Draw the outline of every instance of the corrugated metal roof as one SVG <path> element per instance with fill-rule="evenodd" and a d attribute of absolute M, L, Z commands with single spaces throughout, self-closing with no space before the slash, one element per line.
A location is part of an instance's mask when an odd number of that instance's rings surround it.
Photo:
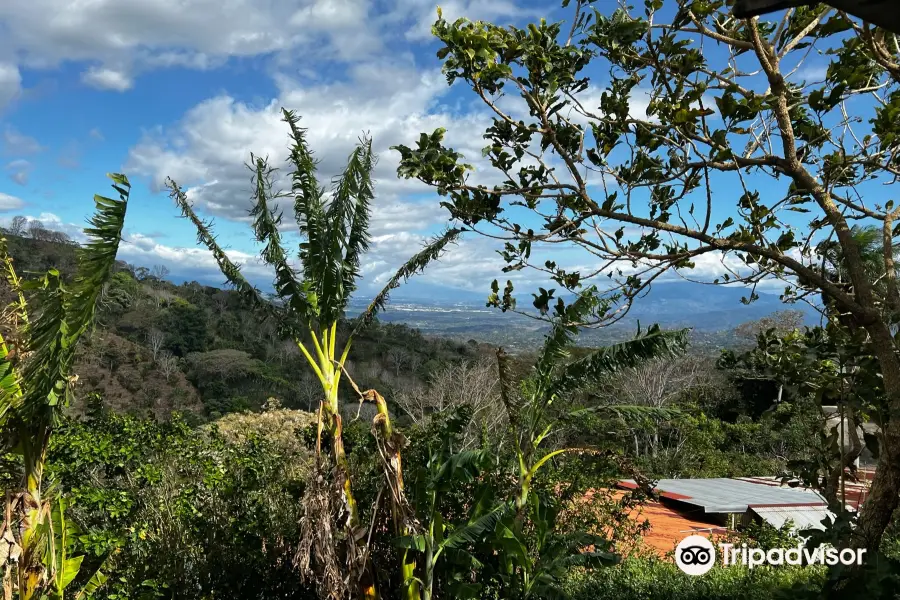
<path fill-rule="evenodd" d="M 791 530 L 795 532 L 807 529 L 814 529 L 825 530 L 822 521 L 827 517 L 835 518 L 834 514 L 825 507 L 819 506 L 811 506 L 809 507 L 750 507 L 750 511 L 755 514 L 774 527 L 781 528 L 789 521 L 793 522 Z"/>
<path fill-rule="evenodd" d="M 827 504 L 820 495 L 814 492 L 725 478 L 711 478 L 709 479 L 663 479 L 658 481 L 656 487 L 662 497 L 683 502 L 703 508 L 705 513 L 742 513 L 752 506 L 823 506 Z M 620 483 L 626 487 L 634 487 L 634 480 L 625 480 Z"/>
<path fill-rule="evenodd" d="M 794 487 L 788 486 L 782 483 L 782 478 L 777 476 L 753 476 L 749 477 L 737 477 L 736 480 L 746 481 L 751 483 L 776 487 L 780 487 L 797 491 L 802 491 L 807 493 L 818 494 L 813 489 L 800 486 Z"/>
<path fill-rule="evenodd" d="M 861 468 L 857 472 L 858 481 L 853 481 L 848 470 L 848 475 L 844 485 L 847 510 L 856 511 L 861 506 L 869 490 L 871 480 L 874 475 L 874 470 Z M 764 485 L 781 486 L 781 478 L 769 476 L 763 477 L 741 477 L 736 479 Z M 813 490 L 799 486 L 791 489 L 805 491 L 809 493 L 817 493 Z M 839 490 L 838 497 L 841 495 Z"/>

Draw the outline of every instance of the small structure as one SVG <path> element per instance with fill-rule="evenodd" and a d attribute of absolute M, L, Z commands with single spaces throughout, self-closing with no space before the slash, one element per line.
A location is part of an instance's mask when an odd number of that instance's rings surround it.
<path fill-rule="evenodd" d="M 834 518 L 834 514 L 824 506 L 805 506 L 801 507 L 751 507 L 745 517 L 744 524 L 748 524 L 751 519 L 757 518 L 779 529 L 790 522 L 792 531 L 796 532 L 811 529 L 825 530 L 823 521 L 829 518 Z"/>
<path fill-rule="evenodd" d="M 670 511 L 674 511 L 693 522 L 705 522 L 710 531 L 747 524 L 754 520 L 762 520 L 778 528 L 791 521 L 793 531 L 816 528 L 823 529 L 822 521 L 833 514 L 828 510 L 826 500 L 815 491 L 799 487 L 794 488 L 781 485 L 779 479 L 772 477 L 750 477 L 737 479 L 721 478 L 699 479 L 664 479 L 657 482 L 656 487 L 661 504 Z M 632 489 L 638 487 L 633 480 L 623 480 L 618 483 L 619 488 Z M 654 527 L 653 510 L 648 515 L 652 532 Z M 692 523 L 691 529 L 702 529 Z M 682 533 L 675 543 L 687 533 Z"/>
<path fill-rule="evenodd" d="M 771 485 L 761 485 L 751 480 L 722 478 L 709 479 L 664 479 L 657 482 L 656 489 L 662 498 L 680 502 L 702 510 L 706 514 L 726 514 L 744 513 L 752 506 L 784 506 L 811 505 L 826 506 L 827 502 L 815 491 Z M 619 483 L 623 487 L 632 489 L 637 486 L 633 480 L 625 480 Z"/>

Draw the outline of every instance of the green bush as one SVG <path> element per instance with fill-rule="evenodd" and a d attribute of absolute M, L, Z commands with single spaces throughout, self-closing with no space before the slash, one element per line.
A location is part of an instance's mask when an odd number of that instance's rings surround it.
<path fill-rule="evenodd" d="M 51 443 L 48 473 L 71 503 L 71 516 L 85 531 L 75 542 L 76 550 L 87 555 L 85 563 L 92 566 L 117 547 L 107 570 L 111 578 L 95 600 L 193 599 L 206 598 L 243 600 L 311 597 L 291 563 L 298 537 L 299 510 L 304 484 L 297 468 L 286 468 L 286 448 L 276 440 L 263 439 L 248 426 L 242 431 L 233 418 L 224 435 L 213 429 L 192 429 L 178 418 L 162 424 L 98 410 L 95 405 L 88 421 L 66 420 Z"/>
<path fill-rule="evenodd" d="M 595 571 L 590 574 L 573 574 L 567 586 L 571 600 L 769 600 L 773 598 L 791 598 L 795 586 L 818 589 L 825 581 L 825 568 L 820 566 L 806 567 L 757 567 L 752 570 L 739 566 L 724 567 L 717 565 L 704 576 L 690 576 L 681 572 L 674 563 L 654 558 L 631 558 L 614 567 Z"/>

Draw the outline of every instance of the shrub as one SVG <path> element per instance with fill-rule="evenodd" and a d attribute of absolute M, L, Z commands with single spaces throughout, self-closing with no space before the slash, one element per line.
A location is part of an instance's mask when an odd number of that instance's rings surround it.
<path fill-rule="evenodd" d="M 752 570 L 739 566 L 724 567 L 717 565 L 705 575 L 697 577 L 687 575 L 681 572 L 674 563 L 661 559 L 641 557 L 628 559 L 614 567 L 596 571 L 590 574 L 573 574 L 567 586 L 571 600 L 768 600 L 781 597 L 790 598 L 795 586 L 820 588 L 825 578 L 825 568 L 821 566 L 807 567 L 758 567 Z"/>
<path fill-rule="evenodd" d="M 52 442 L 48 472 L 71 501 L 73 518 L 81 523 L 86 533 L 77 540 L 78 549 L 87 555 L 86 564 L 95 562 L 113 548 L 120 548 L 109 567 L 110 583 L 94 598 L 112 600 L 217 598 L 241 600 L 310 597 L 291 564 L 298 536 L 299 501 L 305 487 L 297 469 L 285 468 L 291 464 L 277 436 L 274 442 L 252 432 L 253 427 L 228 422 L 228 434 L 192 429 L 177 417 L 167 424 L 93 411 L 89 422 L 67 421 Z"/>

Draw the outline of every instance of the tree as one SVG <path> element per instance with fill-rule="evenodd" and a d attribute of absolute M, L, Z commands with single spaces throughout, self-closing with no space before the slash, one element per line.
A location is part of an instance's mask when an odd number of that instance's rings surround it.
<path fill-rule="evenodd" d="M 137 281 L 145 281 L 149 277 L 150 273 L 149 269 L 145 267 L 138 267 L 134 269 L 134 276 Z"/>
<path fill-rule="evenodd" d="M 737 326 L 734 331 L 735 335 L 743 340 L 755 343 L 757 338 L 760 334 L 772 329 L 782 335 L 801 328 L 805 319 L 804 312 L 797 310 L 780 310 L 772 314 L 754 321 L 748 321 Z"/>
<path fill-rule="evenodd" d="M 253 226 L 257 241 L 263 244 L 261 259 L 275 271 L 275 302 L 268 301 L 245 277 L 216 241 L 210 224 L 197 217 L 186 194 L 171 178 L 166 184 L 184 216 L 196 226 L 199 242 L 209 248 L 224 275 L 241 297 L 258 315 L 275 323 L 280 333 L 293 339 L 321 384 L 324 397 L 320 402 L 316 463 L 321 470 L 321 449 L 323 433 L 328 432 L 340 495 L 341 521 L 344 531 L 347 577 L 335 557 L 334 540 L 322 541 L 320 521 L 305 530 L 316 540 L 316 549 L 299 562 L 308 564 L 311 553 L 329 575 L 327 594 L 337 593 L 348 579 L 365 599 L 377 596 L 370 558 L 356 543 L 364 537 L 342 436 L 343 426 L 339 404 L 339 387 L 355 331 L 371 322 L 387 300 L 390 291 L 438 257 L 459 232 L 452 229 L 433 241 L 405 264 L 374 299 L 338 353 L 337 328 L 360 274 L 361 256 L 367 251 L 370 238 L 368 230 L 374 190 L 371 176 L 376 160 L 370 139 L 364 137 L 350 155 L 345 171 L 333 181 L 331 202 L 326 203 L 326 192 L 318 183 L 316 162 L 306 140 L 306 130 L 299 127 L 299 117 L 283 108 L 283 121 L 288 125 L 290 141 L 291 193 L 275 192 L 275 170 L 262 158 L 251 155 L 250 167 L 254 191 Z M 301 238 L 299 273 L 291 263 L 280 239 L 281 214 L 276 202 L 291 196 L 295 217 Z M 410 597 L 416 597 L 417 584 L 410 579 L 412 565 L 403 563 L 403 579 Z M 321 490 L 310 484 L 308 492 L 310 511 L 321 505 L 315 495 Z M 332 515 L 309 512 L 307 521 L 330 519 Z"/>
<path fill-rule="evenodd" d="M 750 285 L 747 302 L 756 298 L 754 286 L 764 279 L 783 278 L 785 300 L 814 299 L 823 292 L 842 313 L 851 314 L 868 337 L 883 377 L 885 397 L 893 415 L 900 409 L 900 360 L 892 333 L 900 307 L 893 250 L 900 205 L 875 191 L 900 176 L 900 72 L 894 35 L 861 24 L 825 6 L 789 9 L 777 23 L 733 19 L 726 1 L 679 0 L 664 12 L 662 0 L 649 0 L 643 12 L 620 8 L 609 16 L 590 10 L 590 0 L 573 2 L 570 24 L 540 22 L 522 30 L 460 20 L 450 24 L 439 17 L 434 26 L 448 82 L 465 81 L 493 113 L 484 154 L 502 181 L 490 186 L 469 181 L 461 155 L 442 144 L 443 130 L 421 136 L 416 148 L 400 146 L 399 174 L 437 187 L 452 218 L 470 229 L 504 238 L 507 270 L 537 269 L 566 291 L 584 294 L 583 284 L 592 274 L 532 257 L 532 248 L 546 242 L 571 244 L 602 268 L 593 274 L 613 280 L 590 320 L 596 324 L 621 318 L 634 300 L 669 269 L 688 273 L 700 258 L 720 258 L 722 274 L 716 281 Z M 853 544 L 875 552 L 900 498 L 900 418 L 884 425 L 882 452 L 873 484 L 853 535 Z M 849 224 L 859 221 L 873 224 L 881 234 L 879 281 L 873 279 Z M 852 289 L 835 284 L 823 269 L 814 249 L 827 240 L 839 245 Z M 814 54 L 831 57 L 824 77 L 803 70 L 805 58 Z M 512 282 L 501 296 L 495 283 L 494 305 L 515 309 Z M 611 74 L 605 88 L 592 87 L 587 71 Z M 543 289 L 534 302 L 542 312 L 554 296 Z M 521 211 L 533 213 L 525 223 Z"/>
<path fill-rule="evenodd" d="M 162 318 L 165 325 L 164 329 L 168 332 L 166 346 L 175 356 L 183 357 L 192 352 L 202 352 L 206 349 L 209 338 L 208 324 L 203 311 L 197 307 L 182 301 L 175 301 L 164 310 Z M 162 293 L 161 289 L 156 291 Z"/>
<path fill-rule="evenodd" d="M 49 231 L 47 234 L 46 239 L 54 243 L 63 244 L 70 244 L 74 241 L 65 233 L 60 231 Z"/>
<path fill-rule="evenodd" d="M 12 534 L 19 556 L 14 567 L 18 597 L 23 600 L 43 598 L 63 599 L 65 590 L 78 574 L 84 556 L 66 557 L 70 546 L 66 536 L 78 534 L 74 524 L 67 524 L 65 498 L 45 494 L 43 478 L 49 445 L 64 410 L 71 402 L 77 378 L 71 371 L 78 342 L 91 325 L 102 288 L 112 274 L 123 228 L 131 184 L 124 175 L 110 174 L 119 200 L 95 195 L 96 211 L 86 231 L 88 242 L 78 253 L 78 268 L 72 285 L 64 285 L 57 270 L 52 268 L 42 278 L 25 282 L 18 277 L 3 242 L 0 252 L 8 284 L 18 297 L 3 313 L 2 334 L 0 338 L 0 427 L 3 453 L 14 452 L 22 457 L 24 476 L 19 493 L 8 495 L 6 514 L 1 530 Z M 79 598 L 94 591 L 106 578 L 97 570 L 78 594 Z"/>
<path fill-rule="evenodd" d="M 392 347 L 386 352 L 386 357 L 394 367 L 395 371 L 395 375 L 399 378 L 401 371 L 409 363 L 410 353 L 405 348 L 399 347 Z"/>
<path fill-rule="evenodd" d="M 159 355 L 158 364 L 161 371 L 165 377 L 167 382 L 170 381 L 172 375 L 173 375 L 178 371 L 179 363 L 179 359 L 168 351 L 164 351 Z"/>
<path fill-rule="evenodd" d="M 165 334 L 161 331 L 153 327 L 147 334 L 146 338 L 148 347 L 150 348 L 154 362 L 156 362 L 165 343 Z"/>
<path fill-rule="evenodd" d="M 224 291 L 217 291 L 213 296 L 213 302 L 215 306 L 220 317 L 224 315 L 225 312 L 229 305 L 229 300 L 230 296 L 228 292 Z"/>
<path fill-rule="evenodd" d="M 42 241 L 46 240 L 50 232 L 44 226 L 41 220 L 34 219 L 28 222 L 28 234 L 32 239 Z"/>
<path fill-rule="evenodd" d="M 672 407 L 689 390 L 720 384 L 720 381 L 715 381 L 714 365 L 700 357 L 688 356 L 655 358 L 621 370 L 610 378 L 597 390 L 604 404 L 613 405 L 619 404 L 651 407 L 660 409 Z M 665 419 L 645 419 L 640 425 L 632 428 L 636 456 L 640 456 L 642 447 L 655 455 L 660 445 L 659 431 L 666 422 Z M 642 433 L 647 433 L 646 440 L 641 441 Z"/>
<path fill-rule="evenodd" d="M 187 356 L 187 362 L 190 366 L 192 371 L 201 379 L 217 378 L 223 381 L 231 381 L 258 376 L 263 366 L 262 362 L 254 358 L 247 352 L 234 349 L 223 348 L 206 352 L 193 353 Z"/>
<path fill-rule="evenodd" d="M 162 281 L 168 276 L 170 272 L 169 268 L 164 265 L 154 265 L 151 270 L 151 276 L 158 281 Z"/>
<path fill-rule="evenodd" d="M 9 229 L 10 234 L 16 236 L 21 236 L 24 234 L 28 220 L 25 216 L 18 215 L 12 218 Z"/>
<path fill-rule="evenodd" d="M 497 441 L 497 446 L 502 444 L 501 436 L 506 426 L 506 414 L 500 398 L 496 364 L 492 361 L 482 360 L 475 363 L 462 363 L 445 366 L 430 377 L 428 385 L 402 389 L 393 400 L 417 426 L 424 426 L 436 415 L 447 414 L 467 405 L 471 410 L 471 420 L 461 434 L 462 449 L 467 450 L 477 445 L 484 432 Z M 499 446 L 493 449 L 499 453 Z"/>

